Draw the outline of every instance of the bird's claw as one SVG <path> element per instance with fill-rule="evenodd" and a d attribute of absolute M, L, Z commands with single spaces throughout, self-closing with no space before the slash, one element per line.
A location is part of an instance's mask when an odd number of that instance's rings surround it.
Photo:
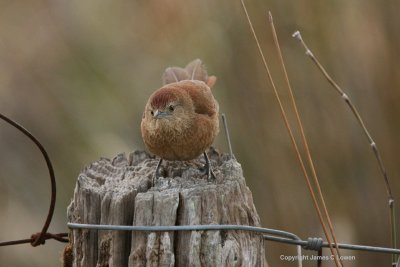
<path fill-rule="evenodd" d="M 210 167 L 209 170 L 207 174 L 207 181 L 214 180 L 216 180 L 216 177 L 214 173 Z"/>
<path fill-rule="evenodd" d="M 157 180 L 159 179 L 160 175 L 160 168 L 162 161 L 162 159 L 160 159 L 158 163 L 154 174 L 152 180 L 152 186 L 154 187 Z"/>
<path fill-rule="evenodd" d="M 216 177 L 213 171 L 212 172 L 211 164 L 209 160 L 208 156 L 205 151 L 204 154 L 204 155 L 206 162 L 203 168 L 202 169 L 204 168 L 204 171 L 207 175 L 207 181 L 214 180 L 216 179 Z"/>

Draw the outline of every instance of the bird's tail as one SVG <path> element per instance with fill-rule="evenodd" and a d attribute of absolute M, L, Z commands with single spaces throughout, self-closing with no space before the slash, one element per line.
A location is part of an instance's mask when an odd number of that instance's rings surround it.
<path fill-rule="evenodd" d="M 175 67 L 170 67 L 166 69 L 162 77 L 164 85 L 177 82 L 183 80 L 197 80 L 205 82 L 211 89 L 216 81 L 216 76 L 208 76 L 207 71 L 205 66 L 200 59 L 196 59 L 191 62 L 187 64 L 185 68 Z"/>

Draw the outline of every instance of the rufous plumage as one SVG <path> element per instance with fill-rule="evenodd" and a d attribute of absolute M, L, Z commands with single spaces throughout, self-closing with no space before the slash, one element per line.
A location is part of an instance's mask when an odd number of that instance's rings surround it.
<path fill-rule="evenodd" d="M 208 76 L 205 67 L 198 58 L 188 64 L 185 68 L 172 67 L 166 69 L 163 76 L 164 86 L 157 90 L 150 96 L 145 108 L 141 124 L 141 129 L 143 140 L 150 152 L 161 158 L 156 171 L 156 177 L 162 160 L 178 160 L 183 161 L 195 159 L 203 153 L 206 158 L 206 168 L 209 177 L 212 174 L 207 155 L 205 152 L 212 144 L 219 131 L 219 106 L 213 95 L 211 90 L 216 80 L 215 76 Z"/>

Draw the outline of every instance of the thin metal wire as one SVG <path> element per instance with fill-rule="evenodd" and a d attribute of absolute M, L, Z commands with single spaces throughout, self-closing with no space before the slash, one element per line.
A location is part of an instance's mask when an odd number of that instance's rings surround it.
<path fill-rule="evenodd" d="M 49 227 L 53 216 L 55 206 L 56 196 L 56 182 L 54 170 L 49 156 L 47 152 L 44 147 L 37 138 L 24 127 L 13 120 L 4 115 L 0 113 L 0 118 L 14 127 L 20 131 L 32 141 L 38 148 L 42 154 L 44 158 L 48 168 L 51 186 L 51 197 L 50 204 L 47 216 L 44 224 L 42 228 L 41 232 L 31 235 L 31 239 L 25 239 L 10 241 L 0 242 L 0 246 L 28 243 L 35 247 L 44 244 L 46 239 L 52 238 L 62 242 L 66 242 L 67 240 L 60 237 L 60 241 L 57 236 L 64 235 L 64 233 L 55 235 L 47 233 Z"/>
<path fill-rule="evenodd" d="M 46 233 L 45 234 L 40 244 L 45 244 L 45 241 L 49 239 L 53 239 L 63 243 L 68 243 L 69 241 L 68 237 L 68 233 L 60 233 L 56 234 Z M 21 245 L 19 244 L 31 243 L 31 244 L 35 241 L 36 241 L 40 233 L 38 233 L 33 235 L 32 234 L 31 238 L 25 239 L 16 240 L 0 242 L 0 247 L 2 246 Z"/>
<path fill-rule="evenodd" d="M 338 248 L 341 249 L 353 250 L 366 251 L 382 253 L 395 254 L 400 254 L 400 249 L 397 249 L 382 247 L 369 246 L 361 245 L 350 244 L 338 243 Z M 264 239 L 267 240 L 277 242 L 294 245 L 299 245 L 303 247 L 309 245 L 310 241 L 311 240 L 296 240 L 278 237 L 272 236 L 264 235 Z M 329 244 L 326 242 L 322 242 L 321 247 L 329 247 Z M 333 247 L 336 247 L 335 244 L 332 244 Z M 312 250 L 316 250 L 318 249 L 314 249 Z"/>
<path fill-rule="evenodd" d="M 67 226 L 72 229 L 87 229 L 106 230 L 129 231 L 146 231 L 150 232 L 181 231 L 191 231 L 214 230 L 237 230 L 270 234 L 281 236 L 295 240 L 301 240 L 299 237 L 292 233 L 285 231 L 273 229 L 258 227 L 242 225 L 232 225 L 228 224 L 224 225 L 191 225 L 169 226 L 140 226 L 118 225 L 111 225 L 89 224 L 71 223 L 67 223 Z"/>
<path fill-rule="evenodd" d="M 294 245 L 299 245 L 306 249 L 318 250 L 322 247 L 328 248 L 330 244 L 327 242 L 321 242 L 320 246 L 312 246 L 316 239 L 323 240 L 319 238 L 310 238 L 307 240 L 302 240 L 296 235 L 290 232 L 274 229 L 241 225 L 192 225 L 170 226 L 140 226 L 118 225 L 83 224 L 77 223 L 67 223 L 68 228 L 73 229 L 81 229 L 104 230 L 127 231 L 157 232 L 180 231 L 196 231 L 219 230 L 234 230 L 254 232 L 266 234 L 268 235 L 262 235 L 265 240 L 277 242 Z M 338 243 L 337 245 L 339 249 L 355 250 L 375 252 L 379 253 L 400 254 L 400 249 L 360 245 Z M 336 247 L 332 242 L 331 246 Z"/>

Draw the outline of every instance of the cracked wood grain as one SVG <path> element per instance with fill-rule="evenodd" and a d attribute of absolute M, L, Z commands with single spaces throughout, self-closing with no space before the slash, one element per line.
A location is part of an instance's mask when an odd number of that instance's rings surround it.
<path fill-rule="evenodd" d="M 209 154 L 217 180 L 208 182 L 198 169 L 204 162 L 202 158 L 189 162 L 167 162 L 163 167 L 162 173 L 165 177 L 158 180 L 153 188 L 151 181 L 158 160 L 143 151 L 132 152 L 127 159 L 123 153 L 112 159 L 101 159 L 84 168 L 78 177 L 72 201 L 68 208 L 68 218 L 70 222 L 83 223 L 127 225 L 185 225 L 208 224 L 235 224 L 260 226 L 260 221 L 252 199 L 252 195 L 245 182 L 240 164 L 234 159 L 230 159 L 228 155 L 222 154 L 210 149 Z M 192 231 L 170 232 L 143 232 L 80 230 L 71 230 L 71 244 L 73 248 L 74 266 L 117 266 L 265 266 L 264 243 L 261 235 L 242 231 Z"/>

